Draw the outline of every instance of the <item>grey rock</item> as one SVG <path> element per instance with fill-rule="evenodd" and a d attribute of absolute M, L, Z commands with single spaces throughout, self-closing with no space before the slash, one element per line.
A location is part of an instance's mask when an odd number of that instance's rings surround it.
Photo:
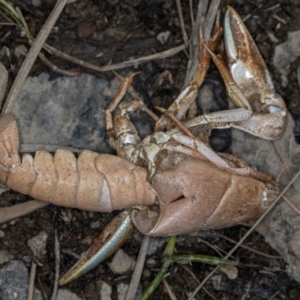
<path fill-rule="evenodd" d="M 256 166 L 258 170 L 266 172 L 270 174 L 275 178 L 280 174 L 279 181 L 281 191 L 299 170 L 299 165 L 294 158 L 300 154 L 300 146 L 296 143 L 293 132 L 294 122 L 290 114 L 288 114 L 285 129 L 280 139 L 273 141 L 264 140 L 250 135 L 239 130 L 232 130 L 232 153 L 244 160 L 252 166 Z M 300 283 L 300 238 L 299 215 L 282 199 L 264 219 L 256 229 L 262 234 L 273 249 L 283 256 L 287 264 L 287 273 Z M 298 207 L 300 207 L 300 178 L 298 178 L 291 188 L 284 194 Z"/>
<path fill-rule="evenodd" d="M 110 82 L 90 75 L 84 74 L 74 77 L 62 77 L 54 80 L 50 80 L 48 74 L 42 74 L 37 77 L 29 77 L 26 82 L 18 99 L 13 109 L 12 114 L 17 118 L 20 135 L 21 144 L 30 144 L 53 145 L 69 147 L 73 147 L 79 149 L 87 149 L 102 153 L 113 153 L 106 140 L 105 110 L 113 98 L 120 86 L 120 81 L 116 79 Z M 135 119 L 136 125 L 141 135 L 149 134 L 152 130 L 149 122 L 145 122 L 145 117 L 143 113 L 137 113 Z"/>
<path fill-rule="evenodd" d="M 29 276 L 28 271 L 25 265 L 22 261 L 13 260 L 6 264 L 0 271 L 0 300 L 27 300 L 28 284 Z M 34 294 L 34 300 L 41 300 L 42 298 L 41 294 L 36 288 Z"/>
<path fill-rule="evenodd" d="M 273 60 L 274 65 L 282 75 L 281 77 L 283 86 L 287 86 L 288 83 L 287 76 L 290 72 L 288 67 L 287 66 L 295 61 L 300 55 L 300 42 L 299 44 L 300 36 L 300 29 L 299 31 L 291 32 L 288 33 L 288 37 L 287 41 L 281 44 L 276 46 L 275 48 Z"/>

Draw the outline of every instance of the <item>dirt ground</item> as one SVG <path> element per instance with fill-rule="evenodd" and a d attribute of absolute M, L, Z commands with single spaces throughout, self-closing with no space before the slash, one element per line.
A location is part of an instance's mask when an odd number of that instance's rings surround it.
<path fill-rule="evenodd" d="M 68 5 L 60 17 L 47 42 L 60 50 L 83 60 L 102 66 L 156 53 L 178 46 L 183 43 L 178 17 L 176 2 L 171 0 L 143 1 L 138 0 L 130 1 L 107 0 L 107 1 L 79 0 L 75 3 Z M 28 240 L 42 231 L 48 234 L 46 253 L 38 259 L 42 265 L 37 270 L 36 288 L 42 290 L 45 299 L 50 297 L 55 274 L 54 233 L 57 229 L 61 250 L 61 273 L 66 272 L 77 259 L 63 251 L 68 250 L 81 255 L 113 215 L 79 211 L 79 210 L 48 206 L 25 217 L 19 218 L 0 227 L 5 234 L 0 240 L 0 250 L 5 249 L 16 259 L 24 261 L 29 268 L 33 254 L 27 245 Z M 231 280 L 222 271 L 216 274 L 197 295 L 196 299 L 300 299 L 300 284 L 289 277 L 285 271 L 285 263 L 271 248 L 258 233 L 253 233 L 244 244 L 266 255 L 264 256 L 242 248 L 237 251 L 234 257 L 240 260 L 237 279 Z M 221 3 L 222 16 L 228 4 L 233 6 L 243 18 L 247 16 L 246 24 L 256 43 L 270 71 L 276 90 L 283 98 L 296 123 L 294 132 L 298 141 L 300 134 L 300 97 L 297 73 L 299 58 L 289 65 L 288 84 L 284 86 L 280 74 L 273 65 L 274 47 L 286 41 L 288 32 L 300 30 L 300 4 L 298 0 L 264 1 L 228 0 Z M 182 52 L 162 60 L 152 61 L 139 65 L 138 69 L 143 72 L 134 84 L 137 91 L 144 96 L 150 107 L 154 105 L 168 106 L 179 92 L 184 81 L 187 61 L 187 53 Z M 177 253 L 201 253 L 209 255 L 216 255 L 215 248 L 227 252 L 233 247 L 223 236 L 237 241 L 247 229 L 247 226 L 237 226 L 232 228 L 179 237 L 176 247 Z M 113 287 L 112 299 L 117 299 L 117 287 L 123 283 L 128 284 L 131 278 L 131 272 L 120 275 L 113 274 L 109 267 L 110 258 L 92 271 L 66 287 L 84 299 L 95 300 L 100 298 L 97 285 L 100 279 Z M 175 264 L 170 267 L 167 283 L 177 299 L 185 299 L 214 267 L 202 264 L 184 265 Z M 27 41 L 16 27 L 1 25 L 5 18 L 0 15 L 0 37 L 4 37 L 8 30 L 12 34 L 0 40 L 0 58 L 9 71 L 10 85 L 17 74 L 22 58 L 15 55 L 15 49 L 21 45 L 28 47 Z M 20 6 L 30 30 L 35 36 L 50 13 L 55 1 L 47 0 L 41 1 L 41 6 L 35 8 L 30 1 L 13 1 L 12 3 Z M 141 289 L 145 289 L 160 268 L 165 239 L 156 239 L 156 249 L 147 259 L 141 282 Z M 216 68 L 212 66 L 205 81 L 214 85 L 219 108 L 226 108 L 225 90 Z M 150 100 L 147 91 L 157 76 L 164 70 L 168 70 L 173 74 L 174 83 L 164 83 Z M 122 248 L 129 256 L 136 258 L 140 247 L 142 236 L 137 232 Z M 27 200 L 26 196 L 8 191 L 1 195 L 1 206 L 9 206 Z M 230 149 L 230 131 L 216 133 L 216 139 L 212 141 L 218 151 Z M 35 76 L 47 71 L 52 81 L 61 76 L 41 62 L 37 61 L 30 75 Z M 77 71 L 81 69 L 76 65 L 54 56 L 47 55 L 51 62 L 63 69 Z M 182 1 L 182 8 L 188 37 L 192 29 L 189 8 L 189 1 Z M 150 299 L 170 299 L 165 286 L 161 285 Z M 115 75 L 111 72 L 96 73 L 83 69 L 82 71 L 111 81 Z M 169 38 L 163 45 L 156 37 L 162 33 L 169 33 Z M 122 75 L 132 72 L 133 68 L 119 70 Z M 9 57 L 1 50 L 5 45 L 10 51 Z M 194 1 L 194 12 L 198 6 Z"/>

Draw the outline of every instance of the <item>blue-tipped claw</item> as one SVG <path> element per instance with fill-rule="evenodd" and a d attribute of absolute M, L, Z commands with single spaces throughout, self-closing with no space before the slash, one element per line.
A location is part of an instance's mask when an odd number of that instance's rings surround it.
<path fill-rule="evenodd" d="M 66 274 L 61 277 L 59 281 L 59 285 L 63 285 L 67 284 L 80 277 L 95 267 L 106 259 L 122 246 L 132 234 L 134 232 L 135 228 L 131 221 L 130 211 L 123 211 L 114 218 L 104 229 L 101 233 L 94 241 L 91 247 L 84 253 L 80 259 Z"/>

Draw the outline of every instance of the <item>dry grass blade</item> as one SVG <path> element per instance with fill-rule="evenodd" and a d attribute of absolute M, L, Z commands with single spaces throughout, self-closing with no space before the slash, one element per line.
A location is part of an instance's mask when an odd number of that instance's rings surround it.
<path fill-rule="evenodd" d="M 8 72 L 2 63 L 0 61 L 0 75 L 1 73 L 0 80 L 0 105 L 2 105 L 2 103 L 6 89 L 8 78 Z"/>
<path fill-rule="evenodd" d="M 142 243 L 137 260 L 134 271 L 132 275 L 132 277 L 125 300 L 129 300 L 134 299 L 140 280 L 143 270 L 145 261 L 151 238 L 148 236 L 144 236 Z"/>
<path fill-rule="evenodd" d="M 210 2 L 210 5 L 208 9 L 208 0 L 202 0 L 204 1 L 199 1 L 196 19 L 193 29 L 190 46 L 190 55 L 184 85 L 186 85 L 191 79 L 197 67 L 198 63 L 199 55 L 198 56 L 199 50 L 199 29 L 201 28 L 203 29 L 204 37 L 205 41 L 208 41 L 212 33 L 212 30 L 217 19 L 219 6 L 220 4 L 220 0 L 214 0 Z"/>
<path fill-rule="evenodd" d="M 51 300 L 55 300 L 57 298 L 58 286 L 60 270 L 60 244 L 58 239 L 57 230 L 55 230 L 55 278 L 53 286 L 53 291 L 52 295 Z"/>
<path fill-rule="evenodd" d="M 184 21 L 183 16 L 181 2 L 180 0 L 176 0 L 176 3 L 179 17 L 181 30 L 183 39 L 184 41 L 185 46 L 188 46 L 188 40 L 187 33 L 186 33 Z"/>
<path fill-rule="evenodd" d="M 33 260 L 30 273 L 30 276 L 28 290 L 28 295 L 27 300 L 31 300 L 33 299 L 34 289 L 35 285 L 34 285 L 36 273 L 36 269 L 37 265 Z"/>
<path fill-rule="evenodd" d="M 66 0 L 58 0 L 52 12 L 40 31 L 32 45 L 22 65 L 10 91 L 2 111 L 1 115 L 7 114 L 11 111 L 23 86 L 34 63 L 38 55 L 53 27 L 61 13 L 68 1 Z"/>
<path fill-rule="evenodd" d="M 36 200 L 32 200 L 24 203 L 13 205 L 15 206 L 7 207 L 2 207 L 0 210 L 0 224 L 3 223 L 7 222 L 14 219 L 31 213 L 35 211 L 36 210 L 48 205 L 48 203 Z"/>

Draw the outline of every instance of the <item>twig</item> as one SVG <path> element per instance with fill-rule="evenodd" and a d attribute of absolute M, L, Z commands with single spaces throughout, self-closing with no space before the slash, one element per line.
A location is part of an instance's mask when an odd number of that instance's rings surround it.
<path fill-rule="evenodd" d="M 242 17 L 243 22 L 247 22 L 245 21 L 247 20 L 255 13 L 262 8 L 263 4 L 261 4 L 256 7 L 258 8 L 255 8 L 255 9 L 250 12 L 252 13 L 250 13 L 243 18 Z"/>
<path fill-rule="evenodd" d="M 205 22 L 205 26 L 203 25 L 204 29 L 203 27 L 204 42 L 208 42 L 210 38 L 214 27 L 215 21 L 218 15 L 217 13 L 220 5 L 220 0 L 215 0 L 213 1 L 212 1 L 208 11 L 206 15 Z"/>
<path fill-rule="evenodd" d="M 2 63 L 1 61 L 0 63 L 0 75 L 1 73 L 0 80 L 0 105 L 1 107 L 2 103 L 6 89 L 8 78 L 8 72 Z"/>
<path fill-rule="evenodd" d="M 53 10 L 45 23 L 36 38 L 25 59 L 23 63 L 13 84 L 5 103 L 1 114 L 3 115 L 11 112 L 14 105 L 20 92 L 31 69 L 38 55 L 46 40 L 64 7 L 68 1 L 66 0 L 58 0 Z"/>
<path fill-rule="evenodd" d="M 213 300 L 217 300 L 217 298 L 215 298 L 204 286 L 203 288 L 204 292 L 208 294 L 208 296 L 212 298 Z"/>
<path fill-rule="evenodd" d="M 134 31 L 133 31 L 127 35 L 120 43 L 116 45 L 112 51 L 108 62 L 108 65 L 111 65 L 111 63 L 113 60 L 118 50 L 122 47 L 123 47 L 127 40 L 129 40 L 134 33 Z"/>
<path fill-rule="evenodd" d="M 276 4 L 268 8 L 264 9 L 264 12 L 268 12 L 268 11 L 276 9 L 280 7 L 282 5 L 279 3 Z"/>
<path fill-rule="evenodd" d="M 289 199 L 288 197 L 284 196 L 283 197 L 283 198 L 288 205 L 297 213 L 300 215 L 300 211 L 298 207 L 290 200 Z"/>
<path fill-rule="evenodd" d="M 258 255 L 274 259 L 282 259 L 282 256 L 279 256 L 266 254 L 260 251 L 254 249 L 250 247 L 245 245 L 241 245 L 240 247 L 248 250 Z M 234 244 L 235 244 L 238 242 L 224 235 L 220 234 L 216 232 L 214 234 L 222 238 L 223 239 L 228 241 Z"/>
<path fill-rule="evenodd" d="M 60 268 L 60 249 L 59 251 L 60 244 L 58 238 L 57 231 L 55 228 L 55 276 L 53 288 L 53 292 L 52 295 L 51 300 L 56 300 L 57 296 L 58 287 Z"/>
<path fill-rule="evenodd" d="M 197 238 L 197 242 L 198 241 L 206 245 L 211 248 L 221 257 L 223 257 L 222 253 L 216 248 L 217 247 L 208 242 L 200 238 Z M 222 252 L 225 252 L 226 253 L 223 249 Z"/>
<path fill-rule="evenodd" d="M 31 267 L 29 283 L 28 288 L 28 293 L 27 300 L 31 300 L 33 299 L 34 289 L 34 284 L 36 272 L 36 268 L 37 266 L 35 262 L 33 260 L 32 263 Z"/>
<path fill-rule="evenodd" d="M 38 275 L 37 279 L 39 286 L 40 289 L 43 297 L 45 299 L 47 299 L 47 294 L 43 285 L 42 284 L 40 277 Z"/>
<path fill-rule="evenodd" d="M 143 269 L 148 249 L 150 242 L 150 237 L 148 236 L 144 236 L 135 267 L 132 277 L 132 279 L 130 283 L 126 297 L 126 300 L 130 300 L 135 298 L 136 293 Z"/>
<path fill-rule="evenodd" d="M 196 275 L 193 272 L 190 268 L 189 266 L 183 264 L 179 264 L 180 267 L 182 268 L 191 275 L 194 280 L 199 284 L 200 282 Z M 204 286 L 203 288 L 204 292 L 208 294 L 208 296 L 212 298 L 213 300 L 217 300 Z"/>
<path fill-rule="evenodd" d="M 188 37 L 185 29 L 185 25 L 183 16 L 181 2 L 180 0 L 176 0 L 176 4 L 178 12 L 180 24 L 182 35 L 184 43 L 184 44 L 187 48 L 188 44 Z"/>
<path fill-rule="evenodd" d="M 195 21 L 193 13 L 193 1 L 191 0 L 189 0 L 189 6 L 191 21 L 193 27 L 193 29 L 195 25 Z"/>
<path fill-rule="evenodd" d="M 81 256 L 70 250 L 62 249 L 61 252 L 68 255 L 73 257 L 78 260 L 79 260 Z"/>
<path fill-rule="evenodd" d="M 49 67 L 52 71 L 58 73 L 62 75 L 69 76 L 76 76 L 81 73 L 78 71 L 72 71 L 64 70 L 60 68 L 55 65 L 49 60 L 46 57 L 43 53 L 39 53 L 39 57 L 43 63 Z"/>
<path fill-rule="evenodd" d="M 254 230 L 264 217 L 269 213 L 279 200 L 285 193 L 294 182 L 296 180 L 300 173 L 300 171 L 298 171 L 291 181 L 289 183 L 278 196 L 276 199 L 263 214 L 255 223 L 245 234 L 240 240 L 228 253 L 224 258 L 225 259 L 229 258 L 240 246 L 244 241 Z M 219 266 L 218 266 L 212 270 L 209 274 L 194 291 L 188 300 L 192 300 L 193 298 L 198 292 L 202 287 L 219 268 Z"/>
<path fill-rule="evenodd" d="M 4 223 L 16 218 L 21 217 L 30 213 L 38 209 L 48 205 L 49 203 L 44 202 L 36 200 L 32 200 L 24 203 L 13 205 L 15 206 L 8 207 L 4 207 L 0 208 L 0 224 Z"/>
<path fill-rule="evenodd" d="M 175 296 L 168 283 L 165 278 L 164 280 L 163 278 L 163 281 L 162 281 L 167 291 L 168 295 L 171 300 L 177 300 L 176 296 Z"/>
<path fill-rule="evenodd" d="M 282 291 L 279 290 L 275 292 L 269 299 L 270 300 L 276 299 L 276 296 Z"/>
<path fill-rule="evenodd" d="M 193 29 L 191 37 L 191 42 L 188 44 L 190 45 L 189 50 L 189 59 L 187 67 L 186 75 L 184 83 L 183 87 L 184 86 L 189 83 L 194 74 L 198 64 L 199 54 L 198 56 L 199 48 L 199 29 L 201 24 L 203 24 L 205 14 L 207 10 L 208 2 L 207 0 L 202 0 L 204 1 L 199 1 L 197 9 L 196 21 L 193 24 Z"/>
<path fill-rule="evenodd" d="M 54 54 L 60 57 L 77 64 L 88 69 L 100 72 L 109 71 L 120 69 L 128 67 L 135 66 L 139 64 L 144 63 L 151 60 L 163 59 L 167 57 L 172 56 L 185 49 L 186 47 L 185 45 L 181 45 L 167 50 L 165 51 L 135 59 L 116 64 L 103 66 L 101 67 L 95 65 L 76 58 L 63 52 L 62 52 L 55 48 L 47 44 L 44 45 Z"/>
<path fill-rule="evenodd" d="M 276 14 L 273 14 L 273 18 L 280 22 L 284 24 L 287 24 L 287 21 L 280 17 Z"/>

